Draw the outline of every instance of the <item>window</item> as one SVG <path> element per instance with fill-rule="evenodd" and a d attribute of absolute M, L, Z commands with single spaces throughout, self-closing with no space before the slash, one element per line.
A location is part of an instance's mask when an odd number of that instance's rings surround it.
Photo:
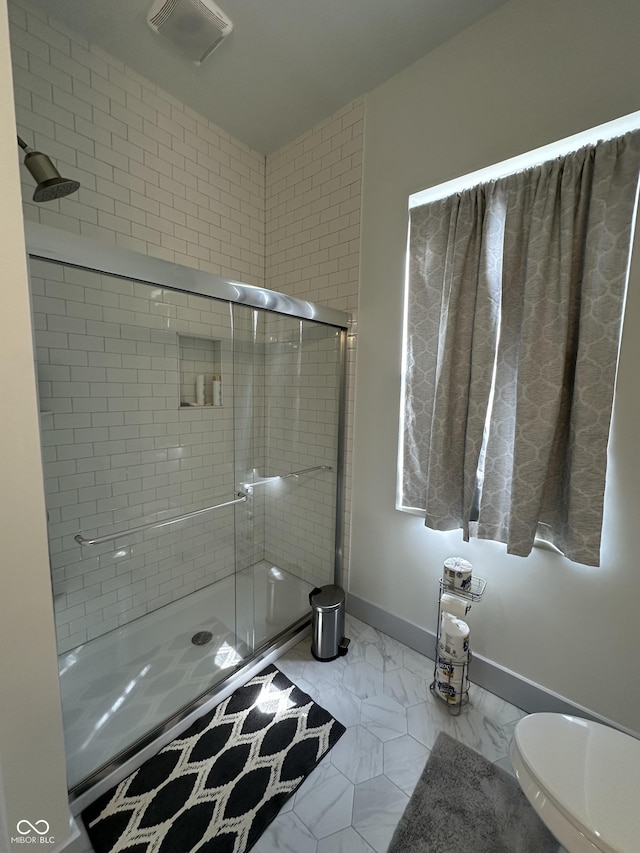
<path fill-rule="evenodd" d="M 630 132 L 421 204 L 411 209 L 406 305 L 402 425 L 398 508 L 424 511 L 427 526 L 440 531 L 461 528 L 465 539 L 476 536 L 506 543 L 508 553 L 527 556 L 539 531 L 572 560 L 592 565 L 599 562 L 607 446 L 640 164 L 640 131 Z"/>

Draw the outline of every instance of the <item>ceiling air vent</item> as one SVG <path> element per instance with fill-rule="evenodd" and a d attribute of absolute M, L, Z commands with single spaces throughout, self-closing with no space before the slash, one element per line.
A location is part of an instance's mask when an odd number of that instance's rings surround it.
<path fill-rule="evenodd" d="M 232 22 L 212 0 L 155 0 L 147 16 L 147 22 L 152 29 L 166 38 L 176 46 L 197 65 L 201 64 L 232 30 L 233 26 Z"/>

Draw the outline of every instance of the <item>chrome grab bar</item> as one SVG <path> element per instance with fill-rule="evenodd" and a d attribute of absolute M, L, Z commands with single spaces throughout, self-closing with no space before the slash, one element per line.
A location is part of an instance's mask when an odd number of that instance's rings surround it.
<path fill-rule="evenodd" d="M 208 512 L 242 503 L 247 501 L 254 486 L 268 483 L 322 470 L 333 470 L 333 466 L 327 465 L 316 466 L 260 480 L 253 483 L 241 484 L 247 492 L 238 492 L 236 499 L 178 516 L 156 522 L 152 522 L 120 532 L 91 539 L 85 538 L 81 533 L 75 534 L 74 539 L 79 545 L 96 545 L 111 541 L 143 531 L 167 526 L 177 522 L 193 518 Z"/>
<path fill-rule="evenodd" d="M 300 475 L 309 473 L 320 470 L 332 470 L 332 466 L 328 465 L 319 465 L 316 466 L 285 474 L 279 475 L 278 479 L 285 479 L 291 477 L 295 477 Z"/>
<path fill-rule="evenodd" d="M 193 518 L 208 512 L 242 503 L 247 501 L 249 496 L 242 492 L 237 492 L 238 498 L 212 506 L 178 516 L 156 522 L 152 522 L 112 534 L 90 539 L 84 538 L 80 532 L 73 537 L 77 543 L 81 545 L 95 545 L 114 540 L 150 529 L 159 528 L 173 524 L 177 522 Z"/>
<path fill-rule="evenodd" d="M 298 477 L 299 475 L 306 474 L 321 470 L 333 470 L 333 467 L 329 465 L 320 465 L 288 473 L 264 478 L 254 482 L 244 483 L 240 484 L 250 493 L 254 486 L 268 484 L 278 480 L 282 480 L 293 477 Z"/>

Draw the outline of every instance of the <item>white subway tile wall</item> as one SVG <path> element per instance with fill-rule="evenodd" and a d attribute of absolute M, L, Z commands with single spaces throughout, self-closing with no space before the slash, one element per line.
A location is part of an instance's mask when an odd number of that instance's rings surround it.
<path fill-rule="evenodd" d="M 51 561 L 59 649 L 61 653 L 234 572 L 234 509 L 223 509 L 188 521 L 93 546 L 80 546 L 73 537 L 80 531 L 88 539 L 199 509 L 234 498 L 234 393 L 230 310 L 227 303 L 32 259 L 31 274 Z M 225 391 L 224 407 L 180 407 L 179 332 L 190 337 L 197 332 L 215 343 Z M 252 563 L 263 554 L 260 542 L 250 552 Z"/>
<path fill-rule="evenodd" d="M 82 181 L 79 193 L 44 205 L 31 202 L 34 184 L 23 167 L 24 218 L 249 283 L 262 285 L 355 314 L 357 306 L 361 178 L 364 102 L 361 98 L 266 159 L 99 48 L 31 7 L 26 0 L 9 0 L 16 111 L 19 131 L 27 143 L 49 154 L 64 175 Z M 69 334 L 67 323 L 94 320 L 88 309 L 137 310 L 134 296 L 124 309 L 118 295 L 91 289 L 92 302 L 79 304 L 42 294 L 51 308 L 43 333 L 57 333 L 55 316 L 63 318 L 62 336 Z M 343 552 L 345 569 L 343 585 L 348 587 L 351 456 L 356 338 L 351 336 L 348 345 L 346 488 Z M 237 537 L 242 566 L 250 564 L 265 530 L 264 515 L 256 499 L 256 513 L 246 521 L 247 538 Z M 260 458 L 265 439 L 252 426 L 237 465 Z M 69 348 L 64 366 L 89 368 L 90 364 L 72 364 L 78 350 Z M 236 371 L 256 372 L 265 368 L 236 361 Z M 306 523 L 297 530 L 297 541 L 304 544 L 311 529 Z M 79 395 L 76 406 L 92 417 L 91 397 L 83 404 Z M 259 412 L 265 401 L 255 393 L 248 404 Z M 152 311 L 161 312 L 172 308 L 152 299 Z M 132 323 L 116 313 L 108 322 Z"/>
<path fill-rule="evenodd" d="M 28 145 L 49 155 L 63 176 L 81 181 L 78 193 L 44 205 L 31 202 L 35 184 L 23 168 L 24 218 L 105 242 L 264 287 L 265 242 L 265 158 L 80 36 L 70 32 L 21 0 L 11 0 L 9 7 L 15 96 L 18 131 Z"/>
<path fill-rule="evenodd" d="M 266 167 L 266 287 L 349 312 L 357 310 L 359 273 L 360 219 L 364 116 L 364 99 L 359 98 L 293 142 L 268 157 Z"/>
<path fill-rule="evenodd" d="M 355 404 L 356 322 L 358 301 L 362 164 L 364 133 L 364 98 L 358 98 L 335 114 L 294 141 L 266 158 L 266 287 L 342 310 L 350 314 L 352 319 L 347 348 L 345 479 L 345 503 L 343 517 L 343 586 L 348 589 L 353 421 Z"/>

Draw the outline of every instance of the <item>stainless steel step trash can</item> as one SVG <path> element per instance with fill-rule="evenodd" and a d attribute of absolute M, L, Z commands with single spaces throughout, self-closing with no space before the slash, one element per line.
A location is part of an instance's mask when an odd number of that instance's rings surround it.
<path fill-rule="evenodd" d="M 309 593 L 309 599 L 312 610 L 312 638 L 311 653 L 317 661 L 330 661 L 347 653 L 350 640 L 344 637 L 345 609 L 345 594 L 342 588 L 336 585 L 328 585 L 321 588 L 316 587 Z"/>

